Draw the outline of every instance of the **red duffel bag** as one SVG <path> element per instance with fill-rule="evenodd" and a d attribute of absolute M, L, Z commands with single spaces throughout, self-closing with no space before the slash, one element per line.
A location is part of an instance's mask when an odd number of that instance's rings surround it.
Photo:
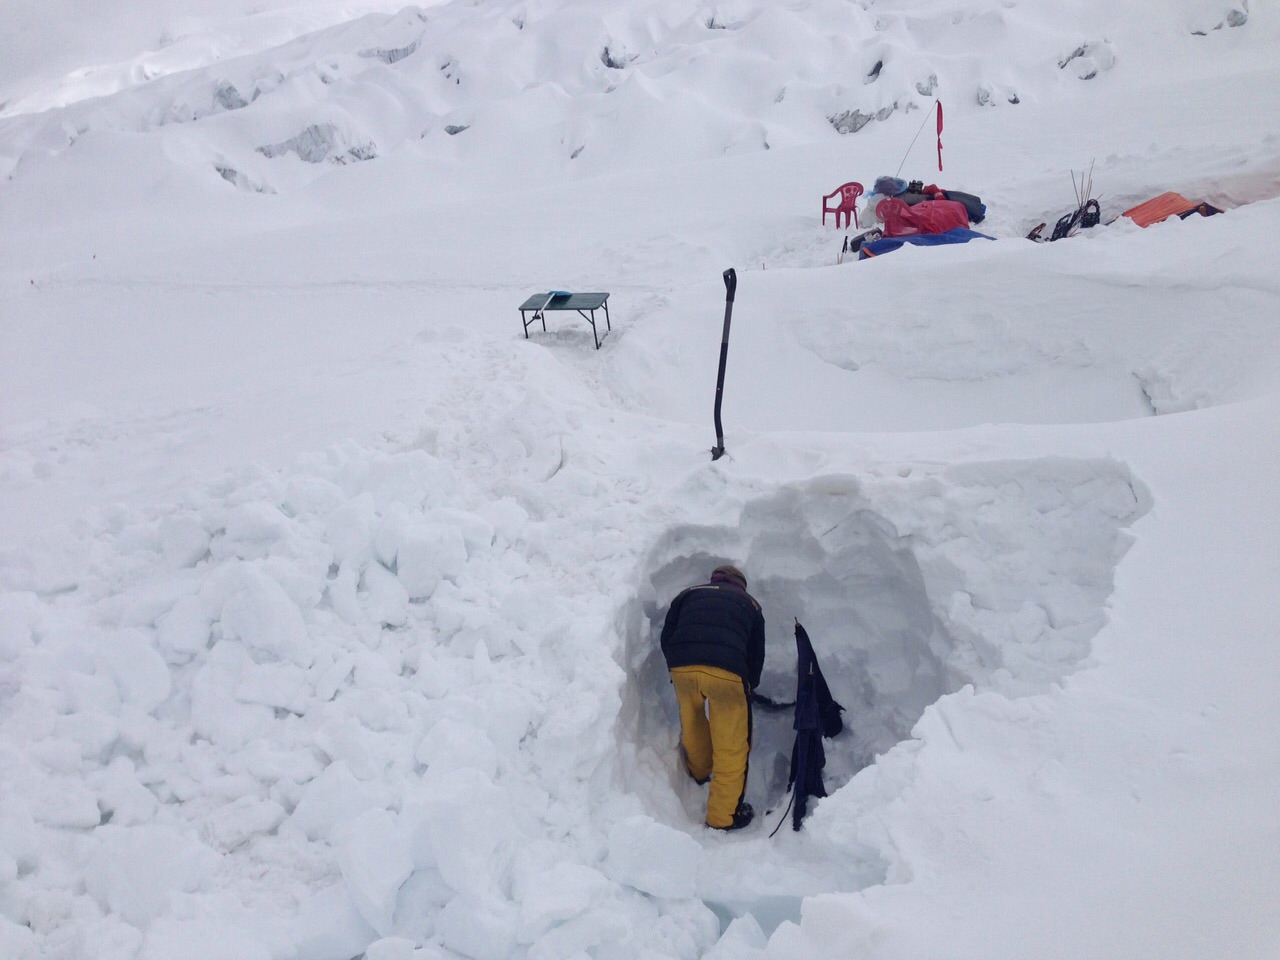
<path fill-rule="evenodd" d="M 891 237 L 941 233 L 957 227 L 969 227 L 970 223 L 966 209 L 961 202 L 948 200 L 929 200 L 910 205 L 898 197 L 887 197 L 876 205 L 876 214 L 884 224 L 884 237 Z"/>

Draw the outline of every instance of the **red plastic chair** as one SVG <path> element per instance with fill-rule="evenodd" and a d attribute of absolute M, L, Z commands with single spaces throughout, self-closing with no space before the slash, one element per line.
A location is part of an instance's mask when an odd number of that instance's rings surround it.
<path fill-rule="evenodd" d="M 856 199 L 863 194 L 863 186 L 857 182 L 847 182 L 823 197 L 822 222 L 825 226 L 826 215 L 833 212 L 836 216 L 836 225 L 839 229 L 842 213 L 844 217 L 844 225 L 848 227 L 851 221 L 857 227 L 858 219 L 856 207 Z M 828 201 L 839 197 L 839 203 L 834 206 L 828 205 Z"/>

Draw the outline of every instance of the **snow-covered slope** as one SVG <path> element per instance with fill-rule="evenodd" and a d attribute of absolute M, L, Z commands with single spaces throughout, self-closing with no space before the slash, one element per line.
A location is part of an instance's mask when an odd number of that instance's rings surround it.
<path fill-rule="evenodd" d="M 61 26 L 85 61 L 0 75 L 0 956 L 34 960 L 764 957 L 1274 957 L 1280 943 L 1275 673 L 1280 287 L 1272 263 L 1280 194 L 1275 13 L 1240 1 L 1172 0 L 1144 5 L 906 2 L 492 2 L 384 9 L 373 3 L 204 9 L 194 2 Z M 703 829 L 703 791 L 676 775 L 674 703 L 654 638 L 671 596 L 724 560 L 744 566 L 769 620 L 765 693 L 789 696 L 794 618 L 809 628 L 848 729 L 828 745 L 827 790 L 799 833 L 771 832 L 786 805 L 789 718 L 758 713 L 748 794 L 762 817 L 733 836 Z M 983 197 L 991 242 L 836 264 L 844 232 L 819 223 L 822 194 L 897 171 Z M 531 292 L 556 288 L 610 291 L 610 329 L 599 352 L 583 319 L 555 313 L 526 340 L 515 309 Z M 711 411 L 728 266 L 738 271 L 724 411 L 728 457 L 711 462 Z M 1224 207 L 1226 214 L 1137 228 L 1118 213 L 1168 188 Z M 1029 227 L 1068 212 L 1088 175 L 1108 223 L 1053 245 L 1022 240 Z M 42 8 L 18 3 L 0 13 L 17 36 Z M 934 98 L 945 103 L 944 171 L 936 169 Z"/>

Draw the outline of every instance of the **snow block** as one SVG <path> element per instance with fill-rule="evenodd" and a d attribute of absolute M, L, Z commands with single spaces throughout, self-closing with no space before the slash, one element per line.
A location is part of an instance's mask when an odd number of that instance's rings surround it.
<path fill-rule="evenodd" d="M 509 866 L 514 829 L 512 818 L 512 796 L 495 785 L 485 774 L 473 769 L 456 769 L 438 773 L 429 770 L 423 778 L 420 795 L 403 807 L 402 820 L 416 865 L 422 868 L 435 867 L 452 890 L 477 896 L 490 895 Z"/>
<path fill-rule="evenodd" d="M 100 764 L 106 761 L 111 750 L 120 735 L 120 723 L 113 715 L 97 712 L 81 712 L 56 717 L 54 728 L 54 739 L 47 740 L 38 747 L 56 742 L 65 743 L 69 742 L 78 746 L 80 758 Z"/>
<path fill-rule="evenodd" d="M 417 600 L 429 598 L 443 578 L 457 578 L 468 558 L 468 535 L 492 541 L 492 528 L 478 516 L 452 510 L 447 523 L 428 519 L 401 503 L 393 503 L 383 517 L 375 538 L 375 554 L 383 564 L 394 569 L 411 598 Z"/>
<path fill-rule="evenodd" d="M 276 581 L 256 570 L 247 567 L 239 572 L 238 588 L 229 597 L 222 610 L 221 622 L 224 639 L 239 639 L 253 652 L 275 659 L 288 661 L 307 668 L 314 658 L 310 648 L 305 624 L 300 610 Z"/>
<path fill-rule="evenodd" d="M 529 517 L 528 512 L 514 500 L 503 499 L 485 503 L 478 509 L 478 515 L 492 526 L 494 541 L 506 544 L 514 544 L 528 525 Z"/>
<path fill-rule="evenodd" d="M 552 929 L 531 946 L 527 954 L 528 960 L 558 960 L 562 958 L 590 956 L 602 945 L 622 943 L 632 938 L 636 932 L 624 909 L 616 907 L 611 910 L 596 910 L 578 917 Z"/>
<path fill-rule="evenodd" d="M 345 884 L 336 884 L 318 892 L 301 904 L 297 915 L 290 926 L 290 931 L 296 951 L 296 960 L 349 960 L 360 955 L 378 936 L 361 915 L 352 901 Z"/>
<path fill-rule="evenodd" d="M 764 957 L 768 940 L 758 921 L 750 913 L 733 920 L 711 950 L 704 955 L 704 960 L 751 960 Z"/>
<path fill-rule="evenodd" d="M 241 797 L 214 812 L 209 819 L 208 836 L 220 850 L 230 851 L 249 841 L 252 837 L 273 832 L 288 815 L 278 802 L 246 796 Z"/>
<path fill-rule="evenodd" d="M 438 934 L 445 947 L 472 960 L 510 960 L 516 945 L 516 912 L 507 901 L 490 896 L 463 895 L 453 899 L 446 905 L 439 918 Z"/>
<path fill-rule="evenodd" d="M 104 636 L 95 649 L 99 662 L 104 665 L 117 684 L 122 704 L 136 708 L 141 713 L 149 713 L 168 699 L 172 687 L 168 667 L 147 636 L 136 630 L 120 630 Z"/>
<path fill-rule="evenodd" d="M 191 960 L 273 960 L 272 951 L 249 932 L 226 923 L 218 923 L 205 920 L 181 921 L 164 918 L 148 927 L 138 960 L 171 960 L 181 957 Z"/>
<path fill-rule="evenodd" d="M 159 532 L 161 552 L 167 563 L 175 568 L 185 568 L 193 566 L 208 554 L 211 536 L 198 521 L 190 517 L 177 516 L 164 518 L 160 521 Z"/>
<path fill-rule="evenodd" d="M 498 766 L 498 754 L 493 742 L 487 733 L 474 726 L 445 717 L 436 722 L 422 739 L 415 752 L 416 761 L 437 772 L 453 769 L 469 768 L 478 770 L 491 780 L 496 777 Z"/>
<path fill-rule="evenodd" d="M 128 826 L 150 822 L 154 817 L 159 805 L 156 795 L 139 781 L 134 763 L 129 757 L 117 756 L 101 771 L 90 778 L 90 784 L 98 791 L 98 806 L 103 813 L 109 814 L 112 826 Z"/>
<path fill-rule="evenodd" d="M 293 664 L 276 662 L 265 664 L 245 663 L 234 691 L 235 699 L 242 703 L 263 705 L 287 710 L 300 715 L 306 712 L 311 692 L 306 671 Z"/>
<path fill-rule="evenodd" d="M 310 839 L 329 839 L 337 825 L 356 819 L 365 812 L 379 806 L 373 791 L 357 780 L 344 762 L 339 761 L 329 765 L 319 776 L 307 785 L 289 820 L 290 824 L 300 830 Z"/>
<path fill-rule="evenodd" d="M 101 822 L 101 813 L 98 803 L 98 796 L 77 777 L 57 776 L 38 781 L 31 793 L 31 813 L 36 822 L 47 827 L 84 830 L 92 829 Z"/>
<path fill-rule="evenodd" d="M 452 465 L 433 456 L 422 450 L 415 450 L 404 453 L 375 458 L 365 464 L 367 471 L 363 488 L 373 495 L 379 512 L 386 514 L 396 502 L 417 510 L 429 502 L 438 502 L 455 494 L 461 489 L 461 483 Z"/>
<path fill-rule="evenodd" d="M 401 886 L 413 871 L 414 865 L 408 853 L 395 815 L 384 809 L 374 809 L 364 813 L 342 832 L 346 834 L 338 855 L 338 863 L 352 901 L 362 916 L 383 937 L 392 932 L 397 894 Z"/>
<path fill-rule="evenodd" d="M 36 628 L 42 617 L 40 600 L 32 593 L 8 593 L 0 596 L 0 661 L 15 661 L 34 645 Z"/>
<path fill-rule="evenodd" d="M 365 593 L 366 616 L 375 622 L 391 626 L 403 626 L 407 621 L 410 596 L 400 581 L 388 570 L 379 563 L 371 562 L 365 567 L 360 584 L 361 591 Z"/>
<path fill-rule="evenodd" d="M 190 683 L 191 723 L 197 734 L 224 748 L 238 751 L 256 738 L 266 736 L 274 719 L 273 709 L 264 705 L 241 703 L 234 698 L 234 691 L 253 661 L 243 644 L 224 639 L 214 645 L 203 665 L 199 668 Z"/>
<path fill-rule="evenodd" d="M 37 960 L 38 953 L 35 939 L 35 935 L 29 927 L 17 924 L 0 915 L 0 955 L 9 960 Z"/>
<path fill-rule="evenodd" d="M 385 937 L 369 945 L 365 952 L 365 960 L 415 960 L 415 944 L 413 940 L 397 937 Z"/>
<path fill-rule="evenodd" d="M 225 518 L 224 531 L 220 548 L 224 554 L 243 557 L 266 555 L 272 546 L 286 539 L 290 531 L 291 522 L 274 503 L 263 501 L 255 501 L 236 506 L 230 509 Z"/>
<path fill-rule="evenodd" d="M 614 885 L 598 870 L 582 864 L 563 862 L 554 865 L 539 876 L 538 882 L 527 891 L 521 900 L 518 932 L 521 942 L 532 943 L 542 937 L 548 930 L 577 916 L 596 904 Z"/>
<path fill-rule="evenodd" d="M 425 524 L 403 532 L 397 551 L 397 574 L 412 599 L 425 599 L 430 597 L 442 579 L 457 577 L 467 559 L 467 550 L 462 533 L 455 528 L 434 524 Z"/>
<path fill-rule="evenodd" d="M 376 515 L 372 496 L 365 494 L 348 501 L 330 513 L 325 520 L 325 540 L 333 551 L 335 563 L 344 565 L 350 563 L 362 567 L 368 560 L 372 552 L 373 539 Z"/>
<path fill-rule="evenodd" d="M 40 837 L 36 822 L 29 811 L 17 796 L 6 791 L 0 790 L 0 857 L 5 856 L 12 858 L 19 868 L 26 870 L 35 869 L 40 849 Z"/>
<path fill-rule="evenodd" d="M 157 641 L 161 653 L 170 664 L 179 665 L 186 663 L 198 653 L 207 648 L 211 634 L 211 619 L 205 614 L 202 602 L 196 596 L 187 596 L 179 599 L 170 610 L 157 620 Z"/>
<path fill-rule="evenodd" d="M 695 896 L 697 870 L 702 849 L 692 837 L 657 822 L 648 816 L 636 815 L 613 825 L 609 832 L 608 851 L 603 868 L 606 875 L 616 881 L 653 896 L 665 899 L 686 899 Z"/>
<path fill-rule="evenodd" d="M 496 534 L 493 524 L 478 513 L 451 507 L 439 507 L 432 511 L 429 518 L 433 523 L 444 524 L 447 528 L 456 530 L 463 539 L 467 556 L 474 556 L 485 553 L 493 546 Z"/>
<path fill-rule="evenodd" d="M 98 828 L 92 835 L 97 842 L 85 874 L 86 889 L 105 911 L 118 914 L 131 925 L 144 926 L 165 912 L 172 893 L 191 892 L 201 889 L 217 868 L 219 859 L 213 851 L 192 839 L 167 828 L 155 826 L 119 827 L 109 825 Z"/>

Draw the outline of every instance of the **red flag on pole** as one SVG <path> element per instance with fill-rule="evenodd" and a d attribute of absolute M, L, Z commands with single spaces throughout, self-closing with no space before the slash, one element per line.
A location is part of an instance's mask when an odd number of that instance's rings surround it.
<path fill-rule="evenodd" d="M 940 100 L 937 103 L 936 113 L 937 141 L 938 168 L 940 173 L 943 169 L 942 154 L 942 144 L 941 135 L 943 131 L 943 109 Z"/>

